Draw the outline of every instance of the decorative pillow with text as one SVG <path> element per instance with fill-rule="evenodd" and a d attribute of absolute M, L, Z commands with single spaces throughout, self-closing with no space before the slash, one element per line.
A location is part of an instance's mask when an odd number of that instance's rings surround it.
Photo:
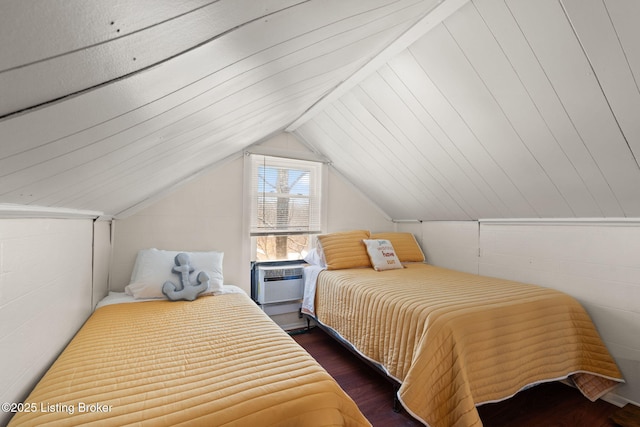
<path fill-rule="evenodd" d="M 376 271 L 380 271 L 394 269 L 401 269 L 403 267 L 390 241 L 383 239 L 368 239 L 363 240 L 371 263 L 373 267 Z"/>

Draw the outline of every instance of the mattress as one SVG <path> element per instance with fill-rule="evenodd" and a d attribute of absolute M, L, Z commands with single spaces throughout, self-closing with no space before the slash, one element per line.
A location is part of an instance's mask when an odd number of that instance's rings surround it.
<path fill-rule="evenodd" d="M 355 404 L 321 366 L 258 308 L 245 293 L 202 297 L 192 302 L 152 301 L 104 306 L 97 309 L 37 385 L 10 422 L 10 426 L 76 426 L 94 423 L 101 426 L 370 426 Z"/>
<path fill-rule="evenodd" d="M 482 425 L 475 405 L 502 400 L 533 384 L 573 377 L 585 395 L 592 399 L 599 397 L 622 381 L 621 374 L 600 338 L 590 318 L 578 302 L 566 294 L 547 288 L 459 272 L 419 263 L 407 264 L 407 268 L 380 272 L 368 268 L 325 271 L 319 273 L 315 298 L 316 319 L 334 330 L 353 345 L 362 355 L 382 365 L 389 375 L 402 383 L 398 395 L 404 407 L 417 418 L 433 427 L 465 427 Z"/>

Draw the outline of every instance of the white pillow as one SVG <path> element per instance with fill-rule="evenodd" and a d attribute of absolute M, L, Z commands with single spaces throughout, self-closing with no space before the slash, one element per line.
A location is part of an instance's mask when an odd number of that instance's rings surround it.
<path fill-rule="evenodd" d="M 396 254 L 394 248 L 389 240 L 379 239 L 366 239 L 363 240 L 372 265 L 375 270 L 378 271 L 404 268 Z"/>
<path fill-rule="evenodd" d="M 129 284 L 125 287 L 125 292 L 137 299 L 148 298 L 167 298 L 162 292 L 162 286 L 166 281 L 170 281 L 177 285 L 181 285 L 180 276 L 172 272 L 175 263 L 174 259 L 177 254 L 183 252 L 188 253 L 190 257 L 190 265 L 195 269 L 190 277 L 191 283 L 197 283 L 197 275 L 200 271 L 204 271 L 210 276 L 209 288 L 204 294 L 212 294 L 223 290 L 223 274 L 222 269 L 224 253 L 214 251 L 204 252 L 169 251 L 152 248 L 139 251 L 137 257 Z"/>

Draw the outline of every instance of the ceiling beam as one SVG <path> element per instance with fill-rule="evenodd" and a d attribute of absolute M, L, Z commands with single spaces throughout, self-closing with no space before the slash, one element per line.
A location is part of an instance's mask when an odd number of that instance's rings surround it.
<path fill-rule="evenodd" d="M 0 219 L 11 218 L 52 218 L 61 219 L 104 218 L 103 212 L 96 211 L 65 208 L 15 204 L 4 203 L 0 203 Z"/>

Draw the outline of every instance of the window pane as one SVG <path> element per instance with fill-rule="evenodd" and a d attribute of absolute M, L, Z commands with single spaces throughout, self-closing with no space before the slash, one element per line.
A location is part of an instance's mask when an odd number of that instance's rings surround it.
<path fill-rule="evenodd" d="M 282 158 L 251 154 L 250 160 L 251 176 L 250 186 L 251 214 L 250 233 L 256 261 L 301 259 L 308 253 L 310 237 L 321 232 L 321 192 L 323 164 L 318 162 Z"/>
<path fill-rule="evenodd" d="M 251 235 L 258 235 L 292 233 L 317 233 L 320 229 L 320 200 L 321 164 L 314 162 L 286 159 L 255 155 L 252 159 L 252 210 Z"/>
<path fill-rule="evenodd" d="M 310 235 L 284 235 L 282 236 L 258 236 L 251 239 L 255 242 L 256 252 L 256 261 L 270 261 L 283 260 L 302 259 L 308 253 L 310 240 Z"/>

